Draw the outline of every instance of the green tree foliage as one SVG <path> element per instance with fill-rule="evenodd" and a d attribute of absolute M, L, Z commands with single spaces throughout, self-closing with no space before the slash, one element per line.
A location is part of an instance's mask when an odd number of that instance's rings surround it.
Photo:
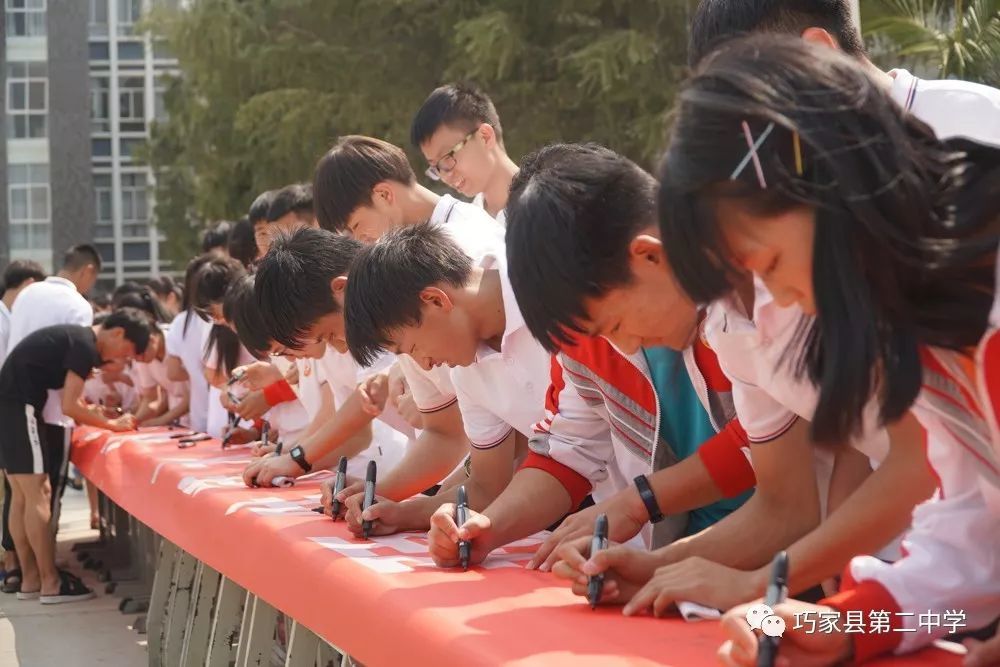
<path fill-rule="evenodd" d="M 492 95 L 502 119 L 507 147 L 515 159 L 548 142 L 592 140 L 606 144 L 650 167 L 662 147 L 666 114 L 684 72 L 688 18 L 694 0 L 301 0 L 199 0 L 186 10 L 164 10 L 149 17 L 148 26 L 179 58 L 182 76 L 170 82 L 165 101 L 169 119 L 153 128 L 146 155 L 156 174 L 156 218 L 168 237 L 167 255 L 182 263 L 195 251 L 197 231 L 206 221 L 237 218 L 245 212 L 254 195 L 263 190 L 310 178 L 316 160 L 340 134 L 363 133 L 381 137 L 406 147 L 417 167 L 423 161 L 408 143 L 410 118 L 433 87 L 452 80 L 473 80 Z"/>
<path fill-rule="evenodd" d="M 958 78 L 1000 86 L 1000 0 L 877 0 L 862 5 L 865 34 L 876 44 L 876 51 L 887 51 L 895 62 L 888 64 L 893 67 L 902 63 L 929 69 L 938 78 Z"/>

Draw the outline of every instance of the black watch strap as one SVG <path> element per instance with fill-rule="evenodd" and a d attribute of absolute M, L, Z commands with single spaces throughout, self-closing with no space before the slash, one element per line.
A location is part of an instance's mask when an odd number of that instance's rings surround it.
<path fill-rule="evenodd" d="M 664 517 L 660 510 L 656 499 L 652 489 L 645 475 L 639 475 L 634 480 L 636 487 L 649 515 L 649 521 L 654 524 L 664 519 Z"/>
<path fill-rule="evenodd" d="M 289 451 L 289 454 L 294 461 L 307 473 L 311 471 L 312 467 L 307 461 L 303 450 L 300 446 L 296 446 Z"/>

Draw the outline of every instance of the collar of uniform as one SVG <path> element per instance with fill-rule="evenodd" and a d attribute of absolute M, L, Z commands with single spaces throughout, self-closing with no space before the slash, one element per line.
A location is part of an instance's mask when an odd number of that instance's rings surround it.
<path fill-rule="evenodd" d="M 67 279 L 59 276 L 50 276 L 45 279 L 45 282 L 54 283 L 59 284 L 72 289 L 76 292 L 76 287 L 74 283 Z"/>
<path fill-rule="evenodd" d="M 450 195 L 441 195 L 428 221 L 433 224 L 447 224 L 451 213 L 458 200 Z"/>
<path fill-rule="evenodd" d="M 891 89 L 891 97 L 902 107 L 907 110 L 911 109 L 917 84 L 919 80 L 915 76 L 905 69 L 893 69 L 888 74 L 892 77 L 893 81 Z"/>
<path fill-rule="evenodd" d="M 505 358 L 509 358 L 509 342 L 516 332 L 526 327 L 509 280 L 505 258 L 492 254 L 486 254 L 478 264 L 479 268 L 486 270 L 496 269 L 499 274 L 505 319 L 505 328 L 501 340 L 501 348 L 499 352 L 484 344 L 480 343 L 476 356 L 477 363 L 493 355 L 500 354 Z"/>
<path fill-rule="evenodd" d="M 10 311 L 6 305 L 3 301 L 0 301 L 0 314 L 4 314 L 8 316 L 9 317 L 11 313 L 10 312 Z"/>

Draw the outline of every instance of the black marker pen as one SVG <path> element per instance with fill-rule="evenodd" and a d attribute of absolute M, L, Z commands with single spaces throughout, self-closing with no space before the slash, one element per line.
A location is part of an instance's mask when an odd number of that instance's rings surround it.
<path fill-rule="evenodd" d="M 375 496 L 376 476 L 377 466 L 375 461 L 371 460 L 368 464 L 366 474 L 364 498 L 362 509 L 362 513 L 375 503 Z M 372 521 L 363 520 L 362 525 L 363 537 L 368 540 L 372 525 Z"/>
<path fill-rule="evenodd" d="M 591 559 L 599 551 L 607 549 L 608 545 L 608 515 L 601 513 L 596 520 L 594 533 L 592 539 L 590 554 Z M 601 573 L 588 578 L 588 600 L 592 609 L 595 609 L 600 600 L 605 577 L 605 573 Z"/>
<path fill-rule="evenodd" d="M 778 605 L 784 602 L 787 596 L 788 556 L 786 551 L 779 551 L 772 562 L 772 568 L 771 577 L 766 591 L 765 602 L 772 610 Z M 780 637 L 773 637 L 766 635 L 762 635 L 759 640 L 757 667 L 773 667 L 778 654 L 780 643 Z"/>
<path fill-rule="evenodd" d="M 464 484 L 458 487 L 455 520 L 458 527 L 461 528 L 467 520 L 468 507 L 467 494 Z M 464 570 L 468 569 L 470 557 L 470 553 L 471 545 L 469 540 L 459 540 L 458 545 L 460 563 Z"/>
<path fill-rule="evenodd" d="M 333 492 L 333 497 L 331 507 L 333 521 L 337 520 L 341 507 L 341 503 L 337 498 L 338 494 L 343 491 L 346 483 L 347 457 L 343 456 L 339 460 Z"/>

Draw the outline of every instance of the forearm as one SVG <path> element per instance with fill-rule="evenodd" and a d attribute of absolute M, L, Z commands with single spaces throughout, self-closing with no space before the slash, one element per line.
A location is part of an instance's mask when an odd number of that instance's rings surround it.
<path fill-rule="evenodd" d="M 491 549 L 522 539 L 545 529 L 573 510 L 570 494 L 559 480 L 547 472 L 536 468 L 524 468 L 517 472 L 507 487 L 482 513 L 490 519 L 491 525 L 488 544 Z"/>
<path fill-rule="evenodd" d="M 373 417 L 362 409 L 361 402 L 356 391 L 343 404 L 333 417 L 329 420 L 309 438 L 301 440 L 299 444 L 302 448 L 307 460 L 311 462 L 318 461 L 329 455 L 333 455 L 352 436 L 372 421 Z"/>
<path fill-rule="evenodd" d="M 372 444 L 372 426 L 370 422 L 363 426 L 334 449 L 311 464 L 316 469 L 334 469 L 343 455 L 349 459 L 363 451 Z M 286 452 L 292 447 L 285 447 Z"/>
<path fill-rule="evenodd" d="M 647 477 L 662 514 L 667 515 L 690 511 L 722 500 L 725 496 L 716 485 L 701 458 L 696 455 L 692 455 L 674 465 L 662 469 Z M 633 485 L 630 489 L 635 502 L 641 504 L 641 498 Z"/>
<path fill-rule="evenodd" d="M 157 399 L 143 396 L 140 401 L 139 406 L 135 413 L 136 422 L 142 423 L 146 420 L 155 418 L 161 413 Z"/>
<path fill-rule="evenodd" d="M 673 563 L 691 557 L 701 557 L 729 567 L 750 570 L 765 566 L 776 552 L 787 547 L 815 527 L 819 520 L 818 500 L 814 503 L 805 497 L 798 501 L 784 502 L 779 498 L 770 498 L 757 492 L 740 508 L 719 522 L 695 535 L 675 542 L 657 551 L 664 564 Z"/>
<path fill-rule="evenodd" d="M 180 418 L 189 413 L 189 398 L 185 396 L 181 401 L 158 417 L 148 420 L 147 425 L 153 426 L 168 425 Z"/>
<path fill-rule="evenodd" d="M 415 495 L 435 485 L 458 466 L 468 451 L 468 444 L 460 438 L 450 437 L 429 429 L 423 431 L 407 449 L 402 460 L 379 483 L 380 495 L 393 500 L 400 501 Z"/>
<path fill-rule="evenodd" d="M 103 416 L 98 409 L 94 409 L 78 401 L 74 401 L 72 404 L 68 405 L 64 402 L 62 410 L 65 415 L 79 424 L 101 428 L 109 429 L 111 425 L 111 421 Z"/>
<path fill-rule="evenodd" d="M 924 458 L 890 455 L 821 525 L 789 548 L 790 573 L 789 590 L 794 593 L 816 585 L 826 578 L 840 573 L 852 557 L 860 553 L 875 553 L 910 526 L 913 508 L 932 494 L 937 483 Z"/>

